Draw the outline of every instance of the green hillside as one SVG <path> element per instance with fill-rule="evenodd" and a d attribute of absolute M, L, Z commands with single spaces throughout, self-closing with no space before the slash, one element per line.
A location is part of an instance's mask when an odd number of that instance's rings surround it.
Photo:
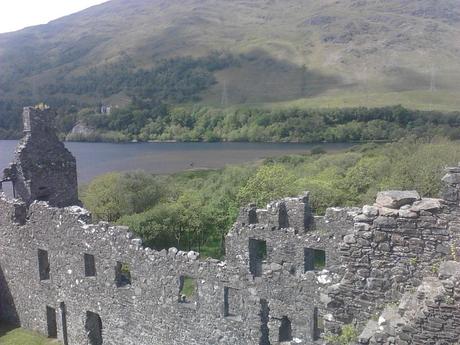
<path fill-rule="evenodd" d="M 80 118 L 73 115 L 83 108 L 91 108 L 103 104 L 121 108 L 133 103 L 135 109 L 147 110 L 161 117 L 167 106 L 185 106 L 198 104 L 214 108 L 245 109 L 249 107 L 273 109 L 308 108 L 377 107 L 400 104 L 410 109 L 453 111 L 460 110 L 460 39 L 460 2 L 456 0 L 234 0 L 113 0 L 48 24 L 0 35 L 0 138 L 18 136 L 20 106 L 45 101 L 61 113 L 59 128 L 67 133 Z M 116 127 L 126 127 L 132 124 L 121 121 Z"/>
<path fill-rule="evenodd" d="M 400 101 L 417 107 L 419 97 L 424 99 L 433 78 L 433 92 L 440 94 L 425 102 L 429 107 L 438 105 L 457 110 L 460 73 L 460 40 L 452 38 L 460 36 L 460 3 L 456 0 L 345 0 L 340 2 L 329 0 L 253 0 L 249 1 L 199 0 L 135 0 L 131 1 L 113 0 L 106 3 L 44 25 L 30 28 L 17 32 L 0 35 L 1 97 L 45 98 L 49 96 L 44 85 L 55 85 L 87 72 L 92 68 L 115 63 L 128 56 L 136 68 L 150 68 L 163 58 L 182 56 L 202 57 L 214 50 L 246 55 L 241 64 L 216 72 L 217 83 L 201 94 L 203 102 L 215 105 L 225 104 L 262 103 L 302 100 L 298 104 L 317 104 L 316 99 L 343 99 L 344 95 L 352 105 L 370 103 L 393 103 L 393 94 L 404 94 Z M 102 95 L 91 93 L 76 96 L 72 93 L 59 95 L 91 102 L 103 100 L 114 103 L 126 101 L 126 94 L 117 91 L 116 95 Z"/>

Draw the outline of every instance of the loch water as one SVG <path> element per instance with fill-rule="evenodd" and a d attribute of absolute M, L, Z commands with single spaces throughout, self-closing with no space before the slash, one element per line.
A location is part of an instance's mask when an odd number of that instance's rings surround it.
<path fill-rule="evenodd" d="M 276 156 L 307 153 L 314 147 L 321 147 L 328 151 L 344 150 L 353 144 L 339 143 L 309 144 L 279 143 L 126 143 L 122 144 L 108 143 L 90 143 L 66 142 L 66 147 L 76 156 L 79 182 L 86 183 L 98 175 L 113 171 L 125 171 L 142 170 L 160 174 L 168 174 L 193 169 L 208 169 L 219 168 L 232 164 L 238 164 Z M 0 173 L 12 161 L 17 141 L 11 140 L 0 140 Z"/>

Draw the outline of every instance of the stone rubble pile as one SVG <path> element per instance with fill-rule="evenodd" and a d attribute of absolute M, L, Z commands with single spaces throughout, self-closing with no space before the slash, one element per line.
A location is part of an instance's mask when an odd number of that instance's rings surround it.
<path fill-rule="evenodd" d="M 460 262 L 447 261 L 440 264 L 438 275 L 431 277 L 425 277 L 422 283 L 418 288 L 404 294 L 399 305 L 390 305 L 385 308 L 382 314 L 378 317 L 378 321 L 371 320 L 359 337 L 359 344 L 381 345 L 436 344 L 458 344 L 460 337 Z"/>

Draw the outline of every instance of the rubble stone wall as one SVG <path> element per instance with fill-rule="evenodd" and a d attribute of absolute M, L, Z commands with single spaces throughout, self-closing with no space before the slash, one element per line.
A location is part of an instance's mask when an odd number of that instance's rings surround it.
<path fill-rule="evenodd" d="M 404 294 L 399 305 L 388 306 L 377 320 L 370 321 L 359 338 L 360 344 L 383 345 L 395 344 L 399 345 L 416 344 L 458 344 L 460 340 L 460 262 L 448 261 L 441 264 L 437 275 L 432 277 L 425 277 L 422 283 L 418 288 Z"/>
<path fill-rule="evenodd" d="M 202 259 L 194 252 L 181 252 L 174 248 L 157 252 L 143 247 L 141 241 L 133 236 L 126 227 L 112 226 L 106 223 L 91 224 L 89 213 L 80 207 L 53 208 L 44 202 L 35 202 L 28 208 L 22 202 L 1 198 L 0 203 L 0 311 L 1 319 L 49 334 L 49 307 L 56 316 L 57 337 L 66 344 L 89 344 L 88 311 L 101 317 L 103 344 L 282 344 L 310 344 L 321 342 L 322 324 L 325 319 L 327 331 L 337 331 L 341 325 L 356 322 L 360 330 L 389 306 L 404 299 L 405 295 L 444 271 L 445 260 L 452 258 L 452 232 L 456 231 L 457 207 L 438 199 L 422 199 L 409 202 L 395 210 L 378 205 L 347 209 L 330 208 L 324 217 L 313 217 L 308 205 L 308 194 L 295 198 L 287 198 L 269 204 L 266 209 L 244 208 L 227 236 L 225 261 Z M 454 329 L 457 321 L 458 305 L 428 304 L 429 316 L 407 303 L 415 321 L 407 321 L 398 333 L 400 345 L 418 343 L 417 324 L 426 331 L 426 322 L 451 317 L 454 323 L 442 324 L 443 330 Z M 395 338 L 372 328 L 360 336 L 361 343 L 391 343 Z M 265 242 L 259 264 L 260 271 L 250 269 L 254 259 L 251 246 L 252 241 Z M 196 295 L 188 297 L 180 294 L 181 281 L 184 277 L 193 278 L 196 285 Z M 457 301 L 458 293 L 456 284 L 443 284 L 442 298 Z M 39 250 L 48 254 L 49 279 L 41 279 Z M 130 273 L 130 283 L 118 287 L 118 262 Z M 95 276 L 86 276 L 85 254 L 94 256 Z M 311 249 L 323 254 L 326 262 L 309 262 Z M 460 332 L 457 327 L 450 339 L 456 339 Z"/>
<path fill-rule="evenodd" d="M 13 163 L 4 170 L 3 176 L 0 175 L 0 191 L 2 181 L 11 181 L 16 195 L 28 205 L 36 200 L 47 201 L 51 206 L 62 207 L 79 204 L 78 197 L 76 160 L 59 140 L 55 132 L 54 123 L 55 113 L 50 109 L 40 109 L 33 107 L 25 107 L 23 112 L 24 130 L 25 135 L 18 145 Z"/>
<path fill-rule="evenodd" d="M 458 208 L 440 199 L 421 199 L 416 192 L 409 192 L 412 196 L 401 205 L 385 204 L 383 192 L 374 206 L 365 206 L 361 215 L 355 217 L 354 233 L 346 236 L 340 247 L 341 256 L 345 266 L 341 282 L 328 288 L 329 298 L 328 307 L 329 311 L 328 324 L 329 329 L 337 331 L 338 325 L 356 322 L 363 324 L 383 310 L 387 304 L 398 301 L 405 292 L 420 285 L 424 277 L 433 275 L 443 261 L 453 258 L 453 233 L 457 231 Z"/>
<path fill-rule="evenodd" d="M 399 302 L 408 294 L 412 296 L 418 287 L 424 285 L 437 275 L 440 268 L 448 260 L 458 261 L 459 257 L 459 221 L 460 217 L 459 204 L 460 168 L 448 168 L 443 180 L 444 188 L 441 199 L 420 198 L 416 191 L 392 191 L 379 193 L 375 204 L 371 206 L 364 206 L 361 214 L 355 217 L 353 234 L 346 235 L 340 247 L 342 260 L 344 264 L 340 283 L 331 285 L 326 289 L 329 298 L 327 302 L 326 329 L 332 333 L 339 333 L 343 324 L 350 324 L 363 331 L 360 338 L 362 344 L 368 343 L 376 322 L 372 320 L 378 317 L 388 306 Z M 422 323 L 428 314 L 424 311 L 410 310 L 419 321 L 405 331 L 415 332 L 411 337 L 402 335 L 398 341 L 402 344 L 422 344 L 421 335 L 432 325 Z M 454 303 L 449 306 L 430 305 L 432 315 L 450 311 L 455 319 L 459 307 Z M 450 340 L 458 338 L 460 329 L 456 329 Z M 386 340 L 389 344 L 395 341 L 392 333 Z M 381 334 L 371 340 L 382 342 Z M 443 290 L 444 298 L 449 299 L 447 290 Z M 429 344 L 441 344 L 441 338 Z M 417 332 L 417 325 L 423 328 L 424 332 Z"/>
<path fill-rule="evenodd" d="M 99 344 L 89 342 L 91 330 L 88 319 L 88 312 L 99 315 L 101 324 L 103 343 L 116 345 L 167 344 L 276 344 L 289 342 L 301 344 L 313 343 L 319 332 L 315 323 L 322 312 L 321 291 L 332 281 L 337 281 L 340 276 L 322 268 L 304 272 L 303 250 L 306 246 L 324 250 L 328 253 L 336 252 L 339 239 L 352 230 L 353 210 L 329 210 L 329 216 L 312 218 L 307 196 L 281 200 L 270 205 L 270 218 L 267 210 L 256 210 L 260 214 L 267 214 L 255 224 L 237 222 L 227 237 L 228 250 L 226 261 L 198 258 L 198 253 L 171 250 L 155 251 L 145 247 L 124 227 L 111 226 L 105 223 L 91 224 L 89 214 L 80 207 L 53 208 L 44 202 L 35 202 L 28 208 L 21 202 L 1 198 L 0 203 L 0 258 L 1 318 L 50 335 L 50 321 L 49 312 L 54 313 L 57 336 L 64 344 Z M 267 255 L 260 276 L 254 277 L 249 268 L 249 238 L 267 239 Z M 180 294 L 181 277 L 194 278 L 196 286 L 196 295 L 187 298 Z M 130 275 L 130 283 L 117 287 L 119 262 Z M 85 254 L 94 257 L 95 276 L 85 276 Z M 279 208 L 287 212 L 287 221 L 296 227 L 279 228 Z M 43 271 L 43 253 L 47 254 L 48 271 Z M 326 259 L 326 266 L 332 265 L 336 259 Z M 246 217 L 247 213 L 243 211 L 239 219 Z"/>

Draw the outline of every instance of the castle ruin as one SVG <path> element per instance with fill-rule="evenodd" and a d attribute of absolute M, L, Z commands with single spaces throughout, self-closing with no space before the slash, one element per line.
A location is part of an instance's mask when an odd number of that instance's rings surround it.
<path fill-rule="evenodd" d="M 310 344 L 332 342 L 346 325 L 358 331 L 357 344 L 458 344 L 460 340 L 460 207 L 459 203 L 460 167 L 449 168 L 443 180 L 444 188 L 441 199 L 422 199 L 415 191 L 392 191 L 379 193 L 375 204 L 357 208 L 329 208 L 324 216 L 314 216 L 309 204 L 309 193 L 272 202 L 263 210 L 250 205 L 242 209 L 236 222 L 226 236 L 226 260 L 200 259 L 199 253 L 179 251 L 175 248 L 158 251 L 147 248 L 125 227 L 103 223 L 93 224 L 89 213 L 78 205 L 75 160 L 57 139 L 48 121 L 50 110 L 25 109 L 26 138 L 19 145 L 15 161 L 5 174 L 14 184 L 18 199 L 0 198 L 0 320 L 39 331 L 68 345 L 167 345 L 171 344 L 214 345 L 255 345 Z"/>
<path fill-rule="evenodd" d="M 59 141 L 54 128 L 54 120 L 55 114 L 50 108 L 26 107 L 23 111 L 23 123 L 25 136 L 17 147 L 14 162 L 4 170 L 3 182 L 12 181 L 14 194 L 28 205 L 37 200 L 48 202 L 50 206 L 61 207 L 79 204 L 78 198 L 77 183 L 76 161 L 72 154 L 64 147 L 63 143 Z"/>

